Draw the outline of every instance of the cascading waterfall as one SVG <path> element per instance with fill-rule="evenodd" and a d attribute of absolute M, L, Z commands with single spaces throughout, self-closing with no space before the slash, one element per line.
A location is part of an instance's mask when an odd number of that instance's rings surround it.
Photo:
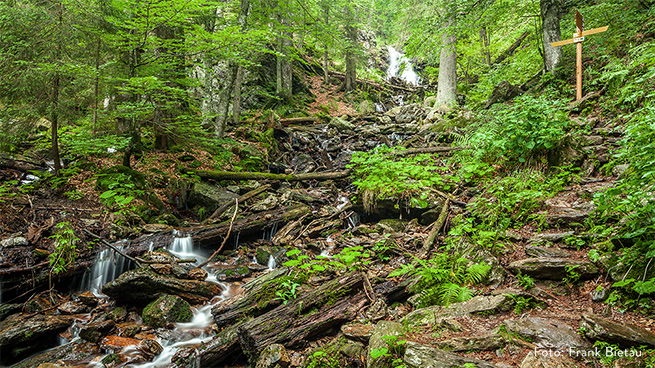
<path fill-rule="evenodd" d="M 270 230 L 264 229 L 262 239 L 270 242 L 273 238 L 277 232 L 278 228 L 278 224 L 276 223 L 275 223 L 271 226 Z"/>
<path fill-rule="evenodd" d="M 123 273 L 131 268 L 132 262 L 110 249 L 105 249 L 98 254 L 95 262 L 92 268 L 84 274 L 82 282 L 82 290 L 89 290 L 97 296 L 102 296 L 101 290 L 102 286 L 115 279 Z M 121 250 L 124 248 L 120 245 L 116 247 Z"/>
<path fill-rule="evenodd" d="M 268 258 L 267 266 L 269 270 L 274 270 L 277 266 L 275 258 L 273 255 L 269 255 L 269 260 Z"/>
<path fill-rule="evenodd" d="M 413 67 L 409 59 L 406 58 L 405 55 L 399 52 L 393 47 L 389 45 L 388 48 L 390 59 L 389 66 L 387 70 L 387 79 L 394 77 L 398 77 L 406 82 L 410 84 L 416 85 L 420 85 L 420 79 L 413 69 Z M 398 74 L 400 71 L 402 67 L 402 72 Z"/>

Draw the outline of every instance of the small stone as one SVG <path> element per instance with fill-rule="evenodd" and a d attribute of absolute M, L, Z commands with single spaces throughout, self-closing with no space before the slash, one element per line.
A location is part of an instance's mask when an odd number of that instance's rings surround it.
<path fill-rule="evenodd" d="M 115 324 L 113 320 L 109 320 L 105 321 L 95 322 L 81 326 L 79 334 L 82 339 L 92 342 L 97 342 L 104 336 L 111 332 L 115 328 Z"/>
<path fill-rule="evenodd" d="M 592 301 L 595 302 L 602 302 L 606 300 L 608 298 L 609 294 L 609 290 L 601 287 L 601 288 L 595 290 L 591 292 Z"/>
<path fill-rule="evenodd" d="M 191 306 L 185 301 L 177 296 L 169 295 L 163 295 L 153 302 L 151 303 L 143 310 L 142 315 L 143 321 L 148 325 L 154 327 L 161 327 L 165 326 L 169 323 L 176 322 L 189 322 L 192 317 Z"/>
<path fill-rule="evenodd" d="M 77 296 L 78 301 L 88 306 L 92 307 L 97 305 L 99 299 L 90 291 L 86 291 L 81 293 Z"/>
<path fill-rule="evenodd" d="M 199 268 L 196 267 L 191 270 L 188 275 L 189 279 L 193 280 L 204 281 L 207 279 L 208 273 L 206 270 Z"/>
<path fill-rule="evenodd" d="M 14 236 L 16 237 L 12 237 L 4 239 L 0 242 L 0 247 L 3 248 L 8 248 L 12 247 L 25 246 L 29 245 L 27 238 L 20 236 Z"/>
<path fill-rule="evenodd" d="M 90 311 L 88 306 L 81 303 L 77 303 L 68 301 L 58 306 L 58 311 L 63 314 L 77 314 L 86 312 Z"/>
<path fill-rule="evenodd" d="M 345 336 L 351 340 L 359 341 L 367 344 L 376 326 L 370 324 L 352 323 L 341 326 L 341 331 Z"/>
<path fill-rule="evenodd" d="M 291 362 L 289 355 L 286 349 L 283 345 L 279 344 L 272 344 L 265 347 L 260 354 L 259 358 L 254 368 L 279 368 L 277 367 L 285 368 L 289 366 Z"/>

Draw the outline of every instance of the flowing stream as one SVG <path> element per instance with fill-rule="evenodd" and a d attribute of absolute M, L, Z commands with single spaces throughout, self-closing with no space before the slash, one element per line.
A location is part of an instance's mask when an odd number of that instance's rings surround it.
<path fill-rule="evenodd" d="M 387 70 L 387 79 L 394 77 L 398 77 L 402 80 L 413 85 L 420 85 L 420 77 L 415 72 L 410 60 L 392 46 L 388 45 L 388 49 L 390 58 L 389 66 Z"/>

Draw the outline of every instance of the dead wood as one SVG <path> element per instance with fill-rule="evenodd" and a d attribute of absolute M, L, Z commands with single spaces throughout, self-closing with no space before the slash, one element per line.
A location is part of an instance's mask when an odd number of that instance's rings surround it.
<path fill-rule="evenodd" d="M 217 171 L 183 169 L 183 172 L 190 174 L 196 175 L 203 179 L 212 179 L 217 181 L 228 180 L 267 180 L 290 181 L 321 180 L 325 180 L 338 179 L 346 177 L 351 173 L 351 170 L 347 170 L 334 172 L 321 172 L 302 174 L 277 174 L 257 172 L 239 172 Z"/>
<path fill-rule="evenodd" d="M 428 255 L 431 249 L 435 242 L 437 236 L 439 232 L 443 226 L 447 217 L 450 200 L 446 199 L 443 205 L 439 216 L 436 221 L 432 225 L 432 229 L 428 237 L 424 243 L 423 247 L 420 254 L 424 257 Z"/>
<path fill-rule="evenodd" d="M 271 188 L 271 186 L 267 184 L 248 192 L 237 199 L 238 203 L 244 203 L 248 200 Z M 231 201 L 227 201 L 213 212 L 211 216 L 202 222 L 203 225 L 207 223 L 211 220 L 215 218 L 220 217 L 230 206 L 234 205 Z"/>
<path fill-rule="evenodd" d="M 283 126 L 288 126 L 292 124 L 307 123 L 314 123 L 319 121 L 319 119 L 315 117 L 300 117 L 296 118 L 292 118 L 280 119 L 280 124 Z"/>

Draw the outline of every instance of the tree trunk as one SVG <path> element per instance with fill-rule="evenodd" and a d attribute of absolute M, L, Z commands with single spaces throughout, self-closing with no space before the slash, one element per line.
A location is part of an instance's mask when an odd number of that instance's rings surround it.
<path fill-rule="evenodd" d="M 238 124 L 240 122 L 241 106 L 240 101 L 241 103 L 241 88 L 243 80 L 243 76 L 244 72 L 243 70 L 243 66 L 239 65 L 237 68 L 235 80 L 234 91 L 233 108 L 232 106 L 233 114 L 233 120 L 232 120 L 234 124 Z"/>
<path fill-rule="evenodd" d="M 456 44 L 456 35 L 445 33 L 443 36 L 443 44 L 440 55 L 440 60 L 438 80 L 438 88 L 436 102 L 433 108 L 450 107 L 454 106 L 456 102 L 457 84 L 457 78 L 456 69 L 457 65 Z M 451 30 L 447 30 L 448 33 L 452 32 Z M 450 20 L 448 26 L 452 24 Z"/>
<path fill-rule="evenodd" d="M 346 68 L 346 76 L 344 86 L 345 91 L 350 91 L 356 88 L 356 57 L 357 35 L 357 29 L 354 24 L 354 15 L 352 9 L 347 5 L 345 10 L 346 18 L 346 28 L 345 26 L 347 40 L 348 44 L 346 50 L 345 58 Z"/>
<path fill-rule="evenodd" d="M 59 98 L 60 82 L 60 77 L 59 70 L 57 69 L 53 78 L 52 84 L 51 121 L 52 149 L 52 153 L 54 162 L 54 167 L 55 175 L 58 176 L 61 168 L 61 164 L 58 143 Z M 59 64 L 61 57 L 61 51 L 62 45 L 61 34 L 59 34 L 57 38 L 56 49 L 55 62 Z M 62 2 L 59 2 L 58 16 L 59 26 L 59 30 L 61 33 L 63 26 L 63 6 Z"/>
<path fill-rule="evenodd" d="M 480 30 L 480 39 L 483 46 L 483 54 L 485 58 L 485 63 L 486 61 L 487 65 L 491 65 L 491 57 L 489 48 L 490 46 L 490 38 L 486 26 L 482 26 Z"/>
<path fill-rule="evenodd" d="M 324 73 L 324 83 L 326 86 L 329 85 L 329 71 L 328 73 L 329 67 L 329 48 L 327 42 L 328 41 L 325 41 L 324 56 L 324 67 L 323 65 Z M 328 6 L 324 6 L 323 11 L 324 9 L 324 21 L 326 29 L 329 29 L 329 8 Z"/>
<path fill-rule="evenodd" d="M 554 73 L 556 67 L 557 67 L 562 56 L 562 47 L 553 47 L 549 44 L 561 40 L 560 19 L 561 0 L 540 0 L 540 5 L 542 24 L 544 56 L 544 71 Z"/>
<path fill-rule="evenodd" d="M 95 135 L 97 127 L 98 113 L 99 95 L 100 65 L 100 58 L 101 40 L 98 35 L 97 39 L 95 59 L 95 67 L 94 90 L 94 105 L 92 125 L 92 134 Z"/>

